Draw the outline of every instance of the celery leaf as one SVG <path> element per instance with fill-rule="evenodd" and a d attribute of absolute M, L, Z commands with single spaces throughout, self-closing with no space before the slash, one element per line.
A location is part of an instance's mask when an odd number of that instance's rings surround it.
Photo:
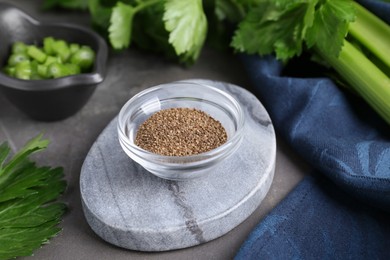
<path fill-rule="evenodd" d="M 104 29 L 105 30 L 109 27 L 111 14 L 112 14 L 112 9 L 111 7 L 107 7 L 102 5 L 99 0 L 89 0 L 88 3 L 88 9 L 90 13 L 93 24 L 98 26 Z"/>
<path fill-rule="evenodd" d="M 319 0 L 280 0 L 266 1 L 259 2 L 259 5 L 251 9 L 245 19 L 239 24 L 232 41 L 232 45 L 236 50 L 252 54 L 266 55 L 275 53 L 278 59 L 286 61 L 295 56 L 299 56 L 305 47 L 311 48 L 315 47 L 333 55 L 337 56 L 342 48 L 343 41 L 348 31 L 348 26 L 355 18 L 355 11 L 351 0 L 329 0 L 325 1 Z"/>
<path fill-rule="evenodd" d="M 114 49 L 122 49 L 127 48 L 130 44 L 131 40 L 132 24 L 135 12 L 134 8 L 130 5 L 124 4 L 122 2 L 118 2 L 112 10 L 109 29 L 108 27 L 110 41 Z"/>
<path fill-rule="evenodd" d="M 187 62 L 187 61 L 191 62 L 196 60 L 199 55 L 204 43 L 207 33 L 207 20 L 203 8 L 201 0 L 189 0 L 185 1 L 181 0 L 168 0 L 165 4 L 165 11 L 163 17 L 163 22 L 164 20 L 166 30 L 170 33 L 169 38 L 169 43 L 172 44 L 177 55 L 181 55 L 182 61 Z"/>
<path fill-rule="evenodd" d="M 315 5 L 318 0 L 307 1 L 303 0 L 287 1 L 264 1 L 251 9 L 244 20 L 239 24 L 232 41 L 232 46 L 237 50 L 251 54 L 256 54 L 263 55 L 275 53 L 278 59 L 285 60 L 301 54 L 304 41 L 305 34 L 308 28 L 311 27 L 314 19 Z"/>
<path fill-rule="evenodd" d="M 319 49 L 332 55 L 338 56 L 341 50 L 345 36 L 347 35 L 349 23 L 355 20 L 355 10 L 350 0 L 329 0 L 318 6 L 316 11 L 313 26 L 308 29 L 306 37 L 306 42 L 309 48 L 315 45 Z"/>
<path fill-rule="evenodd" d="M 238 21 L 242 20 L 245 14 L 245 9 L 243 5 L 235 0 L 216 0 L 215 3 L 215 13 L 218 19 L 218 20 L 222 21 L 223 20 L 227 20 L 233 23 L 237 23 Z"/>
<path fill-rule="evenodd" d="M 0 259 L 7 259 L 22 256 L 28 256 L 32 254 L 34 250 L 40 247 L 61 230 L 58 225 L 66 208 L 64 204 L 55 201 L 65 189 L 66 184 L 63 178 L 63 168 L 39 167 L 32 161 L 28 158 L 31 154 L 42 150 L 46 148 L 48 144 L 48 140 L 41 140 L 41 134 L 27 143 L 21 150 L 8 160 L 10 149 L 7 143 L 0 144 Z"/>

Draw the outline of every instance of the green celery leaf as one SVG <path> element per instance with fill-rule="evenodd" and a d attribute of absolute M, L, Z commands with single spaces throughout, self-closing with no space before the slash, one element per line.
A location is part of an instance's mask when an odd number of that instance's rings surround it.
<path fill-rule="evenodd" d="M 232 45 L 236 50 L 252 54 L 256 53 L 262 55 L 276 53 L 277 58 L 283 60 L 287 60 L 293 57 L 301 54 L 303 46 L 305 33 L 312 25 L 314 18 L 315 6 L 318 0 L 310 0 L 312 1 L 299 0 L 291 1 L 283 0 L 277 1 L 266 1 L 262 2 L 257 6 L 251 9 L 245 19 L 239 24 L 232 41 Z"/>
<path fill-rule="evenodd" d="M 22 256 L 27 256 L 31 254 L 44 243 L 57 234 L 61 229 L 57 227 L 66 208 L 65 204 L 54 201 L 65 191 L 66 183 L 63 179 L 63 168 L 39 167 L 27 157 L 32 154 L 46 148 L 49 141 L 41 139 L 43 135 L 39 135 L 28 142 L 23 148 L 7 161 L 7 159 L 10 149 L 6 143 L 0 145 L 0 189 L 0 259 L 7 259 Z"/>
<path fill-rule="evenodd" d="M 169 41 L 173 46 L 177 55 L 180 55 L 183 62 L 192 62 L 197 59 L 203 46 L 207 32 L 207 20 L 203 9 L 201 0 L 190 0 L 186 1 L 178 0 L 168 0 L 165 4 L 165 12 L 163 18 L 166 30 L 170 32 Z"/>
<path fill-rule="evenodd" d="M 132 45 L 133 43 L 139 48 L 149 51 L 159 53 L 163 53 L 167 58 L 172 59 L 178 59 L 172 45 L 168 43 L 169 34 L 166 30 L 162 19 L 164 12 L 164 3 L 165 2 L 161 1 L 157 3 L 148 7 L 137 13 L 134 18 L 133 24 L 132 37 Z"/>
<path fill-rule="evenodd" d="M 19 198 L 23 198 L 32 194 L 38 193 L 33 189 L 31 187 L 46 185 L 50 179 L 48 179 L 48 176 L 58 178 L 62 176 L 62 168 L 53 169 L 46 167 L 41 167 L 37 168 L 34 163 L 29 162 L 22 168 L 12 173 L 12 178 L 8 179 L 6 184 L 0 188 L 2 191 L 2 195 L 0 198 L 0 202 L 12 199 Z"/>
<path fill-rule="evenodd" d="M 34 138 L 28 142 L 27 143 L 23 149 L 16 154 L 14 156 L 9 162 L 0 169 L 0 188 L 2 184 L 9 176 L 10 176 L 11 172 L 10 170 L 14 169 L 16 167 L 20 167 L 25 161 L 28 156 L 33 153 L 46 148 L 48 144 L 48 140 L 41 140 L 42 136 L 43 135 L 38 135 L 38 136 Z M 0 148 L 1 149 L 0 154 L 3 154 L 5 149 L 6 150 L 8 149 L 2 145 Z M 3 165 L 5 161 L 4 157 L 3 160 L 0 164 L 1 165 Z"/>
<path fill-rule="evenodd" d="M 36 226 L 47 222 L 47 219 L 58 219 L 62 216 L 62 212 L 66 209 L 64 204 L 58 203 L 54 203 L 56 204 L 51 204 L 45 207 L 37 207 L 25 214 L 15 215 L 11 218 L 5 219 L 0 219 L 0 225 L 4 228 L 27 228 Z"/>
<path fill-rule="evenodd" d="M 110 23 L 110 19 L 112 11 L 112 8 L 102 5 L 99 0 L 89 0 L 88 3 L 88 7 L 91 17 L 93 24 L 104 29 L 105 30 L 109 27 Z"/>
<path fill-rule="evenodd" d="M 132 6 L 118 2 L 116 6 L 113 8 L 110 21 L 110 25 L 108 29 L 110 42 L 114 49 L 123 49 L 128 47 L 131 41 L 131 36 L 133 19 L 135 12 L 134 8 Z"/>
<path fill-rule="evenodd" d="M 32 255 L 35 249 L 39 248 L 43 244 L 48 242 L 50 238 L 51 238 L 58 234 L 62 230 L 55 226 L 59 223 L 56 219 L 55 221 L 51 221 L 35 227 L 27 228 L 7 228 L 1 229 L 0 236 L 0 259 L 8 259 L 13 258 L 19 256 L 28 256 Z"/>
<path fill-rule="evenodd" d="M 315 15 L 313 26 L 307 30 L 306 38 L 306 42 L 309 48 L 315 46 L 321 50 L 332 55 L 338 56 L 341 50 L 345 36 L 347 35 L 349 23 L 355 20 L 355 10 L 350 0 L 329 0 L 324 2 L 319 6 L 317 8 Z"/>
<path fill-rule="evenodd" d="M 234 0 L 217 0 L 213 1 L 208 1 L 204 2 L 204 9 L 207 17 L 208 23 L 208 32 L 206 38 L 208 45 L 218 50 L 222 51 L 226 51 L 230 49 L 230 44 L 231 38 L 233 31 L 235 25 L 245 17 L 246 11 L 244 4 L 240 1 Z"/>
<path fill-rule="evenodd" d="M 31 171 L 31 174 L 27 175 L 21 174 L 27 169 L 31 169 L 35 166 L 33 162 L 26 161 L 19 165 L 17 169 L 13 170 L 4 181 L 0 183 L 0 188 L 2 196 L 0 198 L 0 202 L 1 202 L 16 198 L 22 198 L 30 195 L 36 193 L 34 190 L 31 190 L 24 186 L 23 180 L 31 176 L 35 182 L 35 177 L 32 173 L 36 171 Z M 20 182 L 21 189 L 18 188 Z"/>
<path fill-rule="evenodd" d="M 243 18 L 245 14 L 245 9 L 243 5 L 237 1 L 235 0 L 215 0 L 215 13 L 218 19 L 222 21 L 223 20 L 227 20 L 233 23 L 236 23 L 243 19 Z"/>
<path fill-rule="evenodd" d="M 10 151 L 9 145 L 5 142 L 0 145 L 0 173 L 3 167 L 3 165 L 6 159 L 7 158 Z"/>
<path fill-rule="evenodd" d="M 37 193 L 22 199 L 12 200 L 7 201 L 1 203 L 0 207 L 1 211 L 0 218 L 0 227 L 21 227 L 20 221 L 15 220 L 26 218 L 30 218 L 29 222 L 42 210 L 41 206 L 54 200 L 62 193 L 66 186 L 64 181 L 58 181 L 51 184 L 52 186 L 47 186 L 43 188 L 34 188 L 37 192 Z M 41 224 L 42 221 L 31 224 L 27 226 L 35 226 Z M 62 212 L 54 211 L 53 214 L 57 215 Z M 24 223 L 25 226 L 28 223 Z"/>

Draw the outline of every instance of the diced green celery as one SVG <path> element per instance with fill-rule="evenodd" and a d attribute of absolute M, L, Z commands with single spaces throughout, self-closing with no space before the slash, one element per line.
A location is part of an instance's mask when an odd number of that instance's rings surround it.
<path fill-rule="evenodd" d="M 56 40 L 54 44 L 54 50 L 57 55 L 57 56 L 61 57 L 63 63 L 67 62 L 71 54 L 68 44 L 63 40 Z"/>
<path fill-rule="evenodd" d="M 43 40 L 43 48 L 46 54 L 49 55 L 53 55 L 55 54 L 54 47 L 54 43 L 55 41 L 53 37 L 45 37 Z"/>
<path fill-rule="evenodd" d="M 24 60 L 26 61 L 22 61 L 17 64 L 16 63 L 15 70 L 15 77 L 20 79 L 29 80 L 31 75 L 31 68 L 30 61 L 28 60 Z"/>
<path fill-rule="evenodd" d="M 73 75 L 81 73 L 81 70 L 79 66 L 75 64 L 67 63 L 68 64 L 64 64 L 64 67 L 66 71 L 66 75 Z"/>
<path fill-rule="evenodd" d="M 51 37 L 45 37 L 43 40 L 43 47 L 41 48 L 35 45 L 28 45 L 22 42 L 15 42 L 12 46 L 12 52 L 8 59 L 8 63 L 2 70 L 8 75 L 22 79 L 40 79 L 55 78 L 78 74 L 87 69 L 93 64 L 95 56 L 94 51 L 88 46 L 75 43 L 69 43 L 64 40 Z"/>
<path fill-rule="evenodd" d="M 30 62 L 31 70 L 31 72 L 30 79 L 34 80 L 41 79 L 43 78 L 39 75 L 38 70 L 38 65 L 41 65 L 35 60 L 34 60 Z"/>
<path fill-rule="evenodd" d="M 48 56 L 44 64 L 46 66 L 50 65 L 51 63 L 58 62 L 58 58 L 54 56 Z"/>
<path fill-rule="evenodd" d="M 73 54 L 70 60 L 72 64 L 76 64 L 80 66 L 81 70 L 85 71 L 89 69 L 92 65 L 94 62 L 95 57 L 95 53 L 90 47 L 86 46 L 82 46 L 77 52 Z"/>
<path fill-rule="evenodd" d="M 41 63 L 45 62 L 47 55 L 41 50 L 37 47 L 33 45 L 32 45 L 27 48 L 27 54 L 33 59 Z"/>
<path fill-rule="evenodd" d="M 15 67 L 10 66 L 6 66 L 4 69 L 4 71 L 7 75 L 12 76 L 14 76 L 15 72 Z"/>
<path fill-rule="evenodd" d="M 29 58 L 26 54 L 20 53 L 14 53 L 16 54 L 11 54 L 8 60 L 8 65 L 11 66 L 16 66 L 16 64 L 20 63 L 20 62 L 29 60 Z"/>
<path fill-rule="evenodd" d="M 57 78 L 62 77 L 67 74 L 62 64 L 55 62 L 53 63 L 52 63 L 48 66 L 48 70 L 47 75 L 48 73 L 49 78 Z"/>
<path fill-rule="evenodd" d="M 76 43 L 71 43 L 69 46 L 69 47 L 71 54 L 73 54 L 80 49 L 80 45 Z"/>
<path fill-rule="evenodd" d="M 21 53 L 25 54 L 27 51 L 27 45 L 22 42 L 18 41 L 16 42 L 14 42 L 12 46 L 12 53 Z"/>
<path fill-rule="evenodd" d="M 37 72 L 40 77 L 44 78 L 48 78 L 48 66 L 47 66 L 43 64 L 38 64 L 37 68 Z"/>

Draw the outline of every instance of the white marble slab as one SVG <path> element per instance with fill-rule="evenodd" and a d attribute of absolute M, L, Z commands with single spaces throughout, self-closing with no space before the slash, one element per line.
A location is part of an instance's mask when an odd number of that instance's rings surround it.
<path fill-rule="evenodd" d="M 245 109 L 246 121 L 243 141 L 237 152 L 227 159 L 211 173 L 198 179 L 180 182 L 164 180 L 153 175 L 145 170 L 126 155 L 119 145 L 116 126 L 116 118 L 108 125 L 95 142 L 85 160 L 81 170 L 80 183 L 81 197 L 85 216 L 89 224 L 96 234 L 106 241 L 123 248 L 144 251 L 164 251 L 194 246 L 222 236 L 245 220 L 261 203 L 268 191 L 273 179 L 276 153 L 276 141 L 274 129 L 267 112 L 257 98 L 243 88 L 229 84 L 204 80 L 193 81 L 209 84 L 232 93 Z"/>

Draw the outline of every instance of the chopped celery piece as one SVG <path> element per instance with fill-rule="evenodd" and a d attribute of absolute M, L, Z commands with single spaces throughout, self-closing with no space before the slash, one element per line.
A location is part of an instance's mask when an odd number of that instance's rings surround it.
<path fill-rule="evenodd" d="M 47 73 L 50 78 L 57 78 L 62 77 L 66 75 L 66 73 L 65 69 L 62 64 L 55 62 L 48 66 L 48 71 Z"/>
<path fill-rule="evenodd" d="M 65 74 L 68 75 L 73 75 L 81 73 L 81 71 L 80 66 L 76 65 L 77 64 L 68 63 L 66 64 L 64 64 Z"/>
<path fill-rule="evenodd" d="M 43 41 L 43 48 L 46 54 L 49 55 L 53 55 L 55 54 L 54 47 L 54 43 L 55 41 L 53 37 L 45 37 Z"/>
<path fill-rule="evenodd" d="M 30 79 L 31 73 L 31 68 L 30 61 L 28 60 L 24 60 L 26 61 L 22 61 L 17 64 L 16 63 L 15 70 L 15 74 L 14 74 L 16 78 L 23 79 L 27 80 Z"/>
<path fill-rule="evenodd" d="M 15 74 L 15 67 L 8 66 L 4 68 L 4 72 L 8 75 L 10 76 L 14 76 Z"/>
<path fill-rule="evenodd" d="M 48 67 L 47 71 L 48 77 L 57 78 L 61 76 L 61 72 L 60 74 L 61 68 L 59 63 L 53 62 L 55 63 L 51 63 Z"/>
<path fill-rule="evenodd" d="M 40 77 L 44 78 L 48 78 L 48 67 L 46 65 L 38 64 L 37 67 L 37 72 Z"/>
<path fill-rule="evenodd" d="M 3 72 L 12 77 L 15 77 L 21 79 L 46 79 L 62 77 L 72 75 L 79 74 L 89 69 L 95 61 L 95 53 L 89 46 L 76 43 L 69 43 L 61 39 L 56 39 L 53 37 L 44 37 L 42 48 L 36 45 L 28 45 L 22 42 L 16 42 L 12 45 L 11 52 L 6 64 L 2 69 Z"/>
<path fill-rule="evenodd" d="M 48 56 L 44 64 L 46 66 L 50 65 L 52 63 L 56 62 L 60 62 L 58 58 L 54 56 Z"/>
<path fill-rule="evenodd" d="M 34 60 L 30 62 L 31 70 L 31 72 L 30 79 L 39 80 L 37 79 L 41 79 L 43 78 L 39 75 L 38 70 L 38 65 L 39 65 L 37 61 L 35 60 Z"/>
<path fill-rule="evenodd" d="M 53 46 L 54 50 L 57 55 L 57 56 L 61 57 L 63 63 L 67 62 L 68 58 L 69 58 L 71 53 L 67 43 L 63 40 L 56 40 Z"/>
<path fill-rule="evenodd" d="M 12 46 L 12 53 L 21 53 L 25 54 L 27 51 L 27 45 L 22 42 L 19 41 L 15 42 Z"/>
<path fill-rule="evenodd" d="M 8 65 L 11 66 L 16 66 L 16 64 L 20 63 L 20 62 L 29 60 L 29 58 L 26 54 L 20 53 L 14 53 L 16 54 L 12 54 L 9 58 L 8 61 Z"/>
<path fill-rule="evenodd" d="M 80 49 L 80 45 L 75 43 L 73 43 L 69 45 L 69 47 L 71 54 L 73 54 Z"/>
<path fill-rule="evenodd" d="M 71 59 L 71 63 L 79 65 L 82 70 L 86 70 L 90 68 L 94 61 L 95 57 L 94 51 L 89 47 L 83 46 L 77 52 L 72 55 Z"/>
<path fill-rule="evenodd" d="M 46 59 L 47 55 L 41 50 L 35 46 L 32 45 L 27 48 L 27 54 L 32 58 L 40 63 L 43 63 Z"/>

